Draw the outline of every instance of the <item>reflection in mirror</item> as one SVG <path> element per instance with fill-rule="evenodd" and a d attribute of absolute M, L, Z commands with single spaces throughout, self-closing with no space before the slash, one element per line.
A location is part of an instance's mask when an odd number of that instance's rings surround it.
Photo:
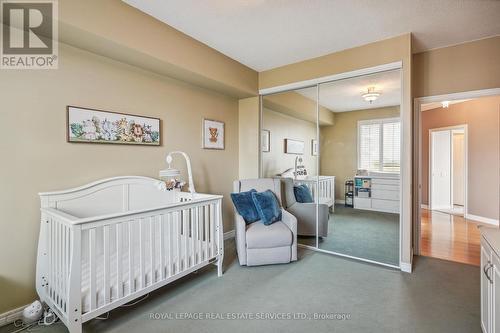
<path fill-rule="evenodd" d="M 298 218 L 298 243 L 316 246 L 316 206 L 314 199 L 318 166 L 317 123 L 317 86 L 314 87 L 263 96 L 262 101 L 262 123 L 261 142 L 262 146 L 261 161 L 261 177 L 282 177 L 282 203 L 284 208 Z M 333 114 L 328 111 L 322 116 L 326 122 L 333 118 Z"/>
<path fill-rule="evenodd" d="M 319 214 L 318 225 L 327 224 L 327 233 L 319 236 L 318 245 L 320 249 L 395 266 L 399 266 L 400 202 L 400 102 L 401 96 L 400 71 L 397 70 L 321 84 L 319 88 L 319 104 L 333 112 L 333 124 L 320 124 L 320 175 L 319 186 L 322 186 L 322 177 L 333 179 L 335 202 L 326 217 Z M 320 195 L 319 212 L 326 210 L 328 196 Z"/>

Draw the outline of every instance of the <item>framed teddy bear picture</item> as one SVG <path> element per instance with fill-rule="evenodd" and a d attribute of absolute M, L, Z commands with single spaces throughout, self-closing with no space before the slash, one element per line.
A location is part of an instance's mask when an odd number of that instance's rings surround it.
<path fill-rule="evenodd" d="M 100 110 L 71 106 L 67 106 L 67 141 L 73 143 L 90 143 L 123 144 L 157 146 L 161 146 L 161 135 L 160 118 L 155 118 Z"/>
<path fill-rule="evenodd" d="M 207 149 L 216 149 L 223 150 L 224 148 L 225 139 L 224 126 L 224 122 L 213 120 L 207 119 L 203 119 L 202 126 L 202 148 Z"/>

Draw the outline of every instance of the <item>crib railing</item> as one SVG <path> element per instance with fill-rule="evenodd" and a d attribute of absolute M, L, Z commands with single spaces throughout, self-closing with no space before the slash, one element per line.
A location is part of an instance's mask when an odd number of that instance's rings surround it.
<path fill-rule="evenodd" d="M 37 270 L 42 272 L 37 285 L 50 301 L 61 319 L 68 327 L 75 322 L 80 325 L 84 322 L 132 300 L 200 268 L 223 255 L 223 241 L 221 211 L 221 198 L 199 201 L 182 200 L 182 205 L 161 208 L 143 212 L 91 219 L 78 219 L 52 208 L 42 208 L 42 228 L 44 244 L 39 247 L 39 258 L 41 254 L 44 260 L 39 260 Z"/>
<path fill-rule="evenodd" d="M 299 179 L 294 180 L 294 184 L 300 185 L 304 184 L 308 187 L 316 201 L 317 196 L 322 202 L 332 206 L 334 203 L 334 177 L 330 176 L 320 176 L 318 177 L 311 177 L 307 179 L 303 179 L 299 180 Z"/>

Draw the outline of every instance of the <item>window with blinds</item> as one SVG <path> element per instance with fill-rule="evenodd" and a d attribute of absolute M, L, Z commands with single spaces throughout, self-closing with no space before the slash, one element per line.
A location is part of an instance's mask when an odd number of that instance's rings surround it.
<path fill-rule="evenodd" d="M 358 122 L 358 168 L 370 171 L 396 173 L 400 173 L 400 134 L 401 132 L 399 119 L 390 118 L 392 119 L 381 119 Z"/>

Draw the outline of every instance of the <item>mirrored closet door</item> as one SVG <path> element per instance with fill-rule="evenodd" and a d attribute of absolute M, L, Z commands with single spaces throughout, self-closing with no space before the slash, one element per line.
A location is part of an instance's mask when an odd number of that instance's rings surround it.
<path fill-rule="evenodd" d="M 315 247 L 317 243 L 317 207 L 315 199 L 319 164 L 318 159 L 319 151 L 317 141 L 318 137 L 317 108 L 317 86 L 263 96 L 261 104 L 261 176 L 268 178 L 278 177 L 282 179 L 282 204 L 285 209 L 300 219 L 298 226 L 298 243 Z"/>
<path fill-rule="evenodd" d="M 311 87 L 262 96 L 261 111 L 262 146 L 261 159 L 261 177 L 281 177 L 283 185 L 282 199 L 284 207 L 298 219 L 298 244 L 334 254 L 395 267 L 399 267 L 401 190 L 400 171 L 401 131 L 400 107 L 401 101 L 401 76 L 400 69 L 321 83 Z"/>
<path fill-rule="evenodd" d="M 319 224 L 328 224 L 328 232 L 326 236 L 320 237 L 318 245 L 320 249 L 393 266 L 399 266 L 400 212 L 400 148 L 401 138 L 400 105 L 401 94 L 400 71 L 396 70 L 326 83 L 319 85 L 319 104 L 334 114 L 333 125 L 320 124 L 320 185 L 322 179 L 333 179 L 335 203 L 330 209 L 328 221 L 319 221 Z"/>

